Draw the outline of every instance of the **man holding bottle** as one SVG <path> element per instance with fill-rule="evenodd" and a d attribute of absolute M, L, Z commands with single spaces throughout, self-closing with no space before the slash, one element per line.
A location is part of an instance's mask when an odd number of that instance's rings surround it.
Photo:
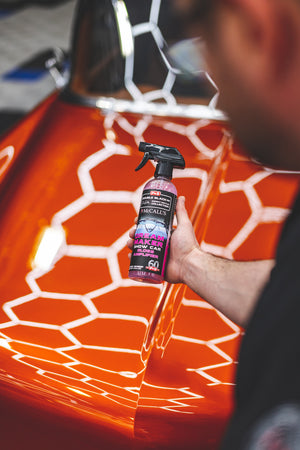
<path fill-rule="evenodd" d="M 205 253 L 200 249 L 184 205 L 184 197 L 179 197 L 177 207 L 177 227 L 172 236 L 166 278 L 170 283 L 184 283 L 231 319 L 246 329 L 241 349 L 237 374 L 236 397 L 236 408 L 223 442 L 223 449 L 229 450 L 250 449 L 275 450 L 300 449 L 300 350 L 297 344 L 300 340 L 300 278 L 299 274 L 300 242 L 300 196 L 296 201 L 291 214 L 286 223 L 277 251 L 276 261 L 252 261 L 246 262 L 230 261 Z M 237 137 L 250 155 L 267 165 L 286 170 L 300 171 L 300 0 L 173 0 L 175 7 L 179 8 L 190 34 L 200 32 L 206 43 L 206 59 L 210 74 L 220 89 L 220 107 L 227 113 Z M 128 246 L 132 247 L 133 229 Z"/>

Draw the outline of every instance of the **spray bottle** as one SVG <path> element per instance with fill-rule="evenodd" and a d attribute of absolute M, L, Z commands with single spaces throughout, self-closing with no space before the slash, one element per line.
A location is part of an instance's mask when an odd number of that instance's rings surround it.
<path fill-rule="evenodd" d="M 129 271 L 129 278 L 142 282 L 157 283 L 161 283 L 164 279 L 168 253 L 170 236 L 172 228 L 177 199 L 177 189 L 171 181 L 174 168 L 184 169 L 185 165 L 185 161 L 183 157 L 176 148 L 141 142 L 138 149 L 145 154 L 139 166 L 135 170 L 140 170 L 149 160 L 153 160 L 157 162 L 154 178 L 149 181 L 144 187 L 134 240 Z"/>

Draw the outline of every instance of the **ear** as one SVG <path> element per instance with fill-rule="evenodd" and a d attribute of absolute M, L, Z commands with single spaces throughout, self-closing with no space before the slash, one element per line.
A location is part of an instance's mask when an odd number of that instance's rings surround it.
<path fill-rule="evenodd" d="M 299 25 L 292 12 L 291 2 L 287 0 L 223 0 L 221 4 L 219 19 L 219 24 L 224 42 L 223 49 L 230 48 L 232 63 L 238 65 L 248 78 L 268 84 L 280 81 L 285 77 L 294 52 L 297 51 L 296 46 L 297 41 L 295 37 L 299 32 Z"/>
<path fill-rule="evenodd" d="M 271 40 L 270 51 L 270 57 L 273 62 L 273 74 L 276 79 L 276 73 L 279 82 L 283 82 L 287 77 L 295 59 L 295 56 L 299 54 L 299 31 L 300 27 L 299 18 L 299 9 L 297 12 L 296 3 L 288 0 L 280 1 L 274 0 L 273 21 L 273 39 Z"/>

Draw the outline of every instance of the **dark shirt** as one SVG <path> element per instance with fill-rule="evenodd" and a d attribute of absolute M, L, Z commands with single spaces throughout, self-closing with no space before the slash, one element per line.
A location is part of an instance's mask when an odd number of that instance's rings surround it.
<path fill-rule="evenodd" d="M 225 437 L 222 449 L 231 450 L 249 449 L 262 450 L 300 450 L 300 261 L 300 196 L 299 194 L 292 211 L 285 225 L 277 250 L 276 263 L 269 280 L 258 302 L 254 313 L 247 328 L 241 347 L 237 372 L 236 399 L 236 409 Z"/>

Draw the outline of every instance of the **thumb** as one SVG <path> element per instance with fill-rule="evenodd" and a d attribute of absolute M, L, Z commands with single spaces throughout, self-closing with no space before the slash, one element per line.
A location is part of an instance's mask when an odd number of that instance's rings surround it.
<path fill-rule="evenodd" d="M 179 225 L 187 220 L 189 221 L 189 219 L 187 211 L 185 205 L 185 198 L 184 196 L 180 196 L 178 199 L 176 209 L 176 213 L 177 221 L 178 225 Z"/>

